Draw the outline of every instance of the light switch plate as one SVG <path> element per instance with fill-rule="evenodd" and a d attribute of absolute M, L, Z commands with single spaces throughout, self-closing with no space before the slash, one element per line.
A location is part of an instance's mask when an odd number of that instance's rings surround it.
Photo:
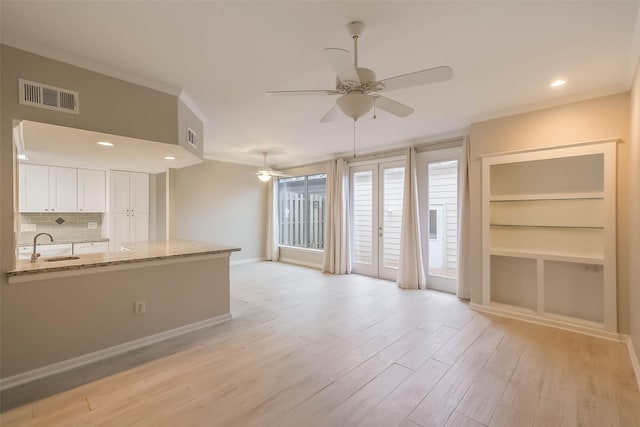
<path fill-rule="evenodd" d="M 36 226 L 36 224 L 21 224 L 21 231 L 24 232 L 33 232 L 37 231 Z"/>
<path fill-rule="evenodd" d="M 88 222 L 88 229 L 93 230 L 97 229 L 97 222 Z"/>

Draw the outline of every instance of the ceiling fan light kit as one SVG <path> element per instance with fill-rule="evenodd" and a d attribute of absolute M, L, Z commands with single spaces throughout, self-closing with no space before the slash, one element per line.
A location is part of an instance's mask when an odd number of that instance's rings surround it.
<path fill-rule="evenodd" d="M 262 152 L 263 158 L 263 169 L 256 172 L 256 175 L 261 182 L 268 182 L 273 177 L 287 177 L 291 176 L 279 171 L 267 167 L 267 158 L 268 152 L 264 151 L 266 152 Z"/>
<path fill-rule="evenodd" d="M 270 91 L 266 94 L 283 95 L 305 95 L 310 94 L 333 95 L 341 95 L 336 101 L 336 105 L 321 118 L 320 122 L 330 122 L 339 116 L 338 111 L 355 121 L 369 112 L 374 105 L 378 108 L 398 117 L 405 117 L 413 113 L 414 109 L 401 103 L 380 95 L 381 92 L 412 87 L 439 82 L 451 79 L 453 75 L 452 69 L 447 66 L 442 66 L 401 75 L 381 80 L 377 80 L 375 72 L 369 68 L 358 67 L 358 40 L 364 28 L 364 23 L 357 21 L 347 24 L 347 30 L 352 37 L 354 45 L 353 58 L 347 50 L 338 48 L 327 48 L 322 50 L 331 66 L 336 73 L 336 89 L 320 90 L 304 90 Z"/>

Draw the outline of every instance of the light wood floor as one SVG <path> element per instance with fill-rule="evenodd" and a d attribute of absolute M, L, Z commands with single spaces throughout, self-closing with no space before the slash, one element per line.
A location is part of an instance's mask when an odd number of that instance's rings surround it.
<path fill-rule="evenodd" d="M 277 263 L 259 263 L 232 267 L 232 321 L 7 392 L 1 399 L 6 410 L 1 416 L 1 426 L 65 426 L 88 425 L 129 426 L 443 426 L 638 426 L 640 422 L 640 397 L 625 345 L 564 331 L 476 313 L 454 296 L 437 292 L 400 290 L 392 283 L 359 276 L 331 276 L 309 269 Z"/>

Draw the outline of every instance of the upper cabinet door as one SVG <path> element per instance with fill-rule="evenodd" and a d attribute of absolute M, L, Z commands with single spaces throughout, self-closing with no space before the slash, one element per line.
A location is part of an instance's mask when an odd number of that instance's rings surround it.
<path fill-rule="evenodd" d="M 49 167 L 49 211 L 60 212 L 77 212 L 78 208 L 77 201 L 77 169 L 73 168 L 57 167 Z"/>
<path fill-rule="evenodd" d="M 105 171 L 100 170 L 78 169 L 78 211 L 83 212 L 105 212 L 106 202 L 106 192 Z"/>
<path fill-rule="evenodd" d="M 140 213 L 145 213 L 149 212 L 149 175 L 145 173 L 130 172 L 130 206 L 131 212 Z"/>
<path fill-rule="evenodd" d="M 49 208 L 49 167 L 39 165 L 19 164 L 19 208 L 20 212 L 48 212 Z"/>
<path fill-rule="evenodd" d="M 110 176 L 109 197 L 109 212 L 116 213 L 128 213 L 130 208 L 129 203 L 130 193 L 129 189 L 130 185 L 130 172 L 112 170 L 109 172 Z"/>

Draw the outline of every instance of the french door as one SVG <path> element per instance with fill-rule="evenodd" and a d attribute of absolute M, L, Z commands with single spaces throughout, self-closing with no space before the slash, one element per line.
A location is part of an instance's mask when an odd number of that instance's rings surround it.
<path fill-rule="evenodd" d="M 400 231 L 402 216 L 404 177 L 405 168 L 403 160 L 356 165 L 351 167 L 350 172 L 351 246 L 352 272 L 365 275 L 396 281 L 399 261 L 400 243 Z"/>
<path fill-rule="evenodd" d="M 426 274 L 428 288 L 455 293 L 457 290 L 459 252 L 458 254 L 459 209 L 460 203 L 459 192 L 461 175 L 459 171 L 462 152 L 461 148 L 453 148 L 423 152 L 418 154 L 417 163 L 421 236 L 424 269 Z"/>

